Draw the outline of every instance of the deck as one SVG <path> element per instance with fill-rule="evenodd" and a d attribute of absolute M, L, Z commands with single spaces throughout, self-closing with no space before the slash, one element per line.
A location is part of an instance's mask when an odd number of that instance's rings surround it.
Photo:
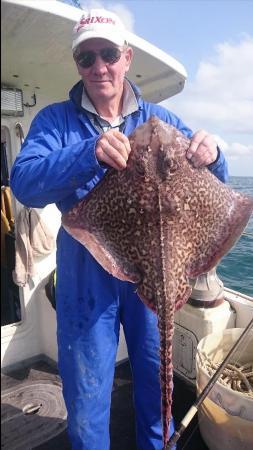
<path fill-rule="evenodd" d="M 27 402 L 29 402 L 34 394 L 32 384 L 37 391 L 36 386 L 43 385 L 60 386 L 60 380 L 56 369 L 47 362 L 42 360 L 34 363 L 28 367 L 24 367 L 2 376 L 2 393 L 5 399 L 2 404 L 2 450 L 39 450 L 70 450 L 71 448 L 67 437 L 65 420 L 53 419 L 49 409 L 48 417 L 41 417 L 38 411 L 27 416 L 23 414 L 17 402 L 13 408 L 13 391 L 19 392 L 18 396 L 28 395 Z M 111 438 L 111 450 L 136 450 L 135 437 L 134 410 L 132 400 L 132 389 L 131 372 L 128 361 L 116 366 L 112 397 L 110 430 Z M 194 401 L 195 397 L 193 390 L 185 385 L 182 381 L 175 377 L 174 382 L 174 392 L 173 413 L 176 423 L 181 420 Z M 178 443 L 177 450 L 208 450 L 201 437 L 197 424 L 197 418 L 195 418 Z M 42 436 L 45 431 L 45 442 L 38 444 L 38 438 Z M 48 436 L 51 429 L 53 437 Z M 56 407 L 60 408 L 58 402 Z"/>

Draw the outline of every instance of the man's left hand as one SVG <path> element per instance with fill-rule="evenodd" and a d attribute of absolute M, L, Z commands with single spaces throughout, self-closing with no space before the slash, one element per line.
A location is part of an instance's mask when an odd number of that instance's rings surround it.
<path fill-rule="evenodd" d="M 187 152 L 187 158 L 190 159 L 194 166 L 194 167 L 199 168 L 207 166 L 212 163 L 217 159 L 218 153 L 217 144 L 214 139 L 212 135 L 208 133 L 204 130 L 198 130 L 192 137 L 191 141 L 190 146 Z"/>

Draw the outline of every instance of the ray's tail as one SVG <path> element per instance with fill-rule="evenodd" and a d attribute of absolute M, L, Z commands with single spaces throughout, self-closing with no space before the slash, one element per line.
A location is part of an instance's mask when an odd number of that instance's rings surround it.
<path fill-rule="evenodd" d="M 172 415 L 172 403 L 173 381 L 172 349 L 172 342 L 174 330 L 174 303 L 167 303 L 167 308 L 163 310 L 163 314 L 158 314 L 158 323 L 160 335 L 160 374 L 161 396 L 162 417 L 163 433 L 163 438 L 164 448 L 165 448 L 169 438 L 169 428 Z"/>

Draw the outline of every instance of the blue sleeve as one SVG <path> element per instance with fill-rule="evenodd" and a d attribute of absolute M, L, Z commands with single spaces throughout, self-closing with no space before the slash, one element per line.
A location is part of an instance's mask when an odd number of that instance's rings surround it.
<path fill-rule="evenodd" d="M 219 146 L 217 146 L 218 154 L 216 161 L 209 165 L 208 168 L 219 180 L 225 183 L 227 183 L 229 178 L 228 171 L 228 167 L 227 162 Z"/>
<path fill-rule="evenodd" d="M 73 139 L 73 145 L 64 146 L 59 123 L 59 116 L 57 119 L 53 108 L 48 107 L 39 112 L 32 123 L 31 127 L 19 154 L 16 159 L 11 171 L 10 182 L 11 189 L 18 200 L 23 204 L 29 207 L 43 207 L 50 203 L 55 203 L 63 199 L 74 192 L 78 188 L 83 186 L 96 175 L 97 172 L 101 169 L 95 155 L 95 146 L 98 136 L 82 140 L 78 139 Z M 73 126 L 72 134 L 75 131 Z"/>

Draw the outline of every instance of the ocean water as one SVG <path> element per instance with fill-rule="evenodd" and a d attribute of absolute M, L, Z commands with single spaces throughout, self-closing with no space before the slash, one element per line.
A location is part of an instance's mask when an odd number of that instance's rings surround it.
<path fill-rule="evenodd" d="M 253 215 L 252 215 L 244 232 L 250 235 L 243 234 L 234 246 L 225 257 L 223 257 L 217 268 L 217 274 L 223 282 L 226 287 L 235 290 L 253 297 Z M 230 177 L 229 184 L 234 190 L 247 194 L 253 197 L 253 177 Z"/>

